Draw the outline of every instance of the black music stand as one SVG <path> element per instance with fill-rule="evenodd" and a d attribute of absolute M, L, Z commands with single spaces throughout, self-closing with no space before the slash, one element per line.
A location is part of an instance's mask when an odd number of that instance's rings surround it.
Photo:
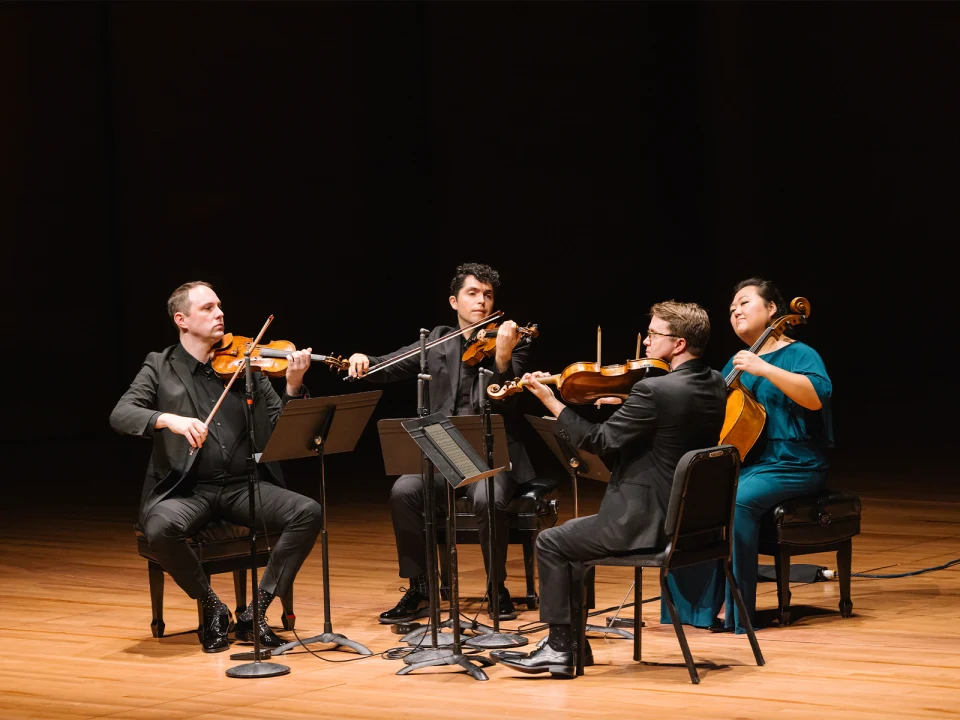
<path fill-rule="evenodd" d="M 420 457 L 418 448 L 410 442 L 410 436 L 403 426 L 404 419 L 386 419 L 378 421 L 378 427 L 385 466 L 385 474 L 390 475 L 415 474 L 422 471 L 414 468 L 413 464 Z M 473 449 L 482 456 L 484 439 L 483 435 L 482 416 L 476 415 L 449 416 L 448 418 L 456 429 L 462 434 Z M 503 416 L 494 413 L 491 417 L 491 424 L 495 438 L 494 447 L 494 466 L 510 466 Z M 491 634 L 495 631 L 482 623 L 460 621 L 460 628 L 484 634 Z M 412 630 L 403 636 L 402 640 L 412 645 L 418 645 L 418 637 L 431 630 L 429 625 Z M 440 645 L 452 645 L 452 635 L 444 634 L 437 639 Z M 449 619 L 440 623 L 438 627 L 452 627 L 456 617 L 452 613 Z M 520 644 L 513 641 L 510 646 Z M 433 470 L 438 470 L 434 463 Z"/>
<path fill-rule="evenodd" d="M 452 617 L 459 620 L 459 600 L 458 595 L 455 492 L 457 488 L 466 486 L 502 472 L 506 466 L 489 469 L 478 453 L 443 413 L 434 413 L 418 418 L 398 421 L 402 428 L 414 442 L 397 440 L 403 437 L 394 431 L 396 420 L 382 420 L 378 423 L 384 455 L 385 469 L 388 475 L 424 473 L 423 458 L 444 476 L 447 504 L 447 536 L 450 555 L 450 600 Z M 449 665 L 461 665 L 474 679 L 488 680 L 481 667 L 494 664 L 483 656 L 468 657 L 463 655 L 460 640 L 460 622 L 453 622 L 452 647 L 438 647 L 438 603 L 431 603 L 432 645 L 403 657 L 407 665 L 395 674 L 403 675 L 423 667 Z M 434 560 L 429 569 L 434 581 L 430 583 L 431 589 L 436 588 L 436 547 L 430 554 Z M 426 504 L 428 515 L 431 506 Z"/>
<path fill-rule="evenodd" d="M 610 471 L 600 457 L 587 451 L 573 447 L 570 443 L 556 433 L 556 419 L 551 417 L 542 417 L 526 414 L 527 419 L 570 475 L 574 504 L 573 517 L 579 517 L 578 498 L 578 478 L 587 478 L 606 483 L 610 478 Z M 606 634 L 613 633 L 632 640 L 633 634 L 617 627 L 626 624 L 627 619 L 616 616 L 607 619 L 607 628 L 588 624 L 585 631 Z"/>
<path fill-rule="evenodd" d="M 336 647 L 347 647 L 362 655 L 373 655 L 368 648 L 333 631 L 331 622 L 328 541 L 326 524 L 327 512 L 324 461 L 325 455 L 353 451 L 383 391 L 378 390 L 337 396 L 292 400 L 286 404 L 278 420 L 267 446 L 258 458 L 258 462 L 278 461 L 320 455 L 320 476 L 319 499 L 322 522 L 320 536 L 321 540 L 324 606 L 324 633 L 306 639 L 293 641 L 269 650 L 270 656 L 281 655 L 293 648 L 313 642 L 333 643 Z"/>

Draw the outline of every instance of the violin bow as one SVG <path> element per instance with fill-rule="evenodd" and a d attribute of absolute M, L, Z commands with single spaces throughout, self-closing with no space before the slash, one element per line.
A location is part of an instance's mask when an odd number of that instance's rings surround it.
<path fill-rule="evenodd" d="M 446 335 L 425 344 L 425 350 L 447 341 L 455 337 L 468 333 L 477 328 L 503 316 L 504 311 L 497 311 L 489 316 L 472 324 L 451 332 Z M 420 346 L 408 351 L 386 361 L 380 363 L 369 369 L 363 376 L 365 378 L 375 372 L 398 362 L 420 352 Z M 353 381 L 358 378 L 353 378 L 348 375 L 343 379 L 346 381 Z"/>
<path fill-rule="evenodd" d="M 220 397 L 206 419 L 204 423 L 207 427 L 214 417 L 231 386 L 244 368 L 245 362 L 242 361 L 231 377 Z M 261 329 L 259 333 L 253 341 L 250 350 L 247 351 L 247 357 L 252 352 L 262 338 L 265 332 L 274 319 L 274 315 L 270 315 Z M 191 446 L 188 456 L 192 456 L 197 448 Z"/>

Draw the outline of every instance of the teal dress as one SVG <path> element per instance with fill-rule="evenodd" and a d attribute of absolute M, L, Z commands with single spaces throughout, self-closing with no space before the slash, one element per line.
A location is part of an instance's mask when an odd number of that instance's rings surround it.
<path fill-rule="evenodd" d="M 793 373 L 803 374 L 809 378 L 823 407 L 817 411 L 807 410 L 790 399 L 768 380 L 745 373 L 740 374 L 741 383 L 767 411 L 764 433 L 746 459 L 740 471 L 734 519 L 732 570 L 752 621 L 755 613 L 760 519 L 764 512 L 789 498 L 819 492 L 826 487 L 828 464 L 824 451 L 833 446 L 832 412 L 831 408 L 832 384 L 820 355 L 808 345 L 796 341 L 761 357 L 768 363 Z M 687 568 L 669 575 L 668 582 L 681 622 L 698 627 L 710 627 L 725 602 L 725 626 L 744 634 L 736 607 L 720 566 L 716 564 Z M 671 623 L 665 603 L 661 599 L 661 623 Z M 723 370 L 725 378 L 733 370 L 732 357 Z"/>

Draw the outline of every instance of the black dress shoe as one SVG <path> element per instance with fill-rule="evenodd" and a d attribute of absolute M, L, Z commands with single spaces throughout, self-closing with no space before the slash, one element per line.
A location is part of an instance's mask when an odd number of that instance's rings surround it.
<path fill-rule="evenodd" d="M 425 617 L 429 614 L 429 598 L 414 589 L 408 589 L 395 607 L 380 614 L 379 622 L 383 624 L 395 624 Z"/>
<path fill-rule="evenodd" d="M 725 626 L 724 621 L 717 619 L 708 627 L 709 631 L 713 633 L 724 633 L 733 632 L 733 628 L 729 628 Z"/>
<path fill-rule="evenodd" d="M 500 649 L 491 651 L 490 656 L 495 662 L 499 662 L 502 658 L 506 657 L 521 658 L 528 657 L 529 653 L 513 650 Z M 585 639 L 584 667 L 589 667 L 594 665 L 594 659 L 589 639 Z M 534 651 L 541 649 L 547 642 L 549 636 L 544 636 L 535 646 Z M 573 659 L 576 660 L 575 654 Z"/>
<path fill-rule="evenodd" d="M 516 619 L 517 615 L 510 593 L 504 586 L 501 586 L 498 593 L 498 607 L 500 620 L 511 620 Z M 488 616 L 493 618 L 492 603 L 488 608 Z"/>
<path fill-rule="evenodd" d="M 263 647 L 276 648 L 289 642 L 276 634 L 263 619 L 258 623 L 259 635 L 259 645 Z M 238 641 L 254 642 L 254 625 L 253 620 L 244 620 L 238 617 L 235 627 L 235 636 Z"/>
<path fill-rule="evenodd" d="M 557 651 L 551 648 L 547 642 L 543 646 L 526 655 L 508 655 L 501 653 L 497 655 L 496 661 L 509 667 L 528 673 L 538 673 L 549 672 L 554 677 L 571 678 L 575 677 L 575 659 L 573 651 Z"/>
<path fill-rule="evenodd" d="M 221 611 L 209 615 L 205 613 L 200 635 L 202 650 L 206 653 L 212 653 L 221 652 L 229 648 L 228 635 L 233 626 L 233 615 L 225 605 L 221 605 Z"/>

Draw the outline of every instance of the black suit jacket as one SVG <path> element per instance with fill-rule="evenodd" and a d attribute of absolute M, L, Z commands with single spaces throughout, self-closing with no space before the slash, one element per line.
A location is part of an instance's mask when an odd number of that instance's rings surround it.
<path fill-rule="evenodd" d="M 569 408 L 563 410 L 557 420 L 557 433 L 574 446 L 599 455 L 613 454 L 616 458 L 609 483 L 599 508 L 600 529 L 609 548 L 623 550 L 664 547 L 669 539 L 662 533 L 675 470 L 680 458 L 688 451 L 717 445 L 725 414 L 726 392 L 723 376 L 698 358 L 686 362 L 668 374 L 638 381 L 621 407 L 605 423 L 591 423 Z"/>
<path fill-rule="evenodd" d="M 202 449 L 189 456 L 190 445 L 186 438 L 167 429 L 157 431 L 154 427 L 156 417 L 163 412 L 205 420 L 199 413 L 199 405 L 188 366 L 196 361 L 179 343 L 161 351 L 148 354 L 139 372 L 110 415 L 110 426 L 119 433 L 153 439 L 153 450 L 148 464 L 141 495 L 141 521 L 154 505 L 176 489 L 183 490 L 190 485 L 189 472 Z M 270 379 L 255 371 L 253 417 L 256 452 L 262 452 L 284 405 L 290 398 L 284 393 L 282 397 L 275 390 Z M 258 466 L 261 478 L 285 486 L 278 463 L 266 463 Z M 305 385 L 301 397 L 308 397 Z M 235 385 L 246 380 L 238 378 Z"/>
<path fill-rule="evenodd" d="M 459 393 L 460 371 L 463 366 L 460 337 L 446 341 L 427 350 L 427 371 L 433 378 L 428 382 L 429 408 L 430 413 L 438 412 L 451 417 L 454 413 L 456 399 Z M 532 463 L 520 438 L 521 432 L 518 425 L 517 398 L 511 397 L 500 400 L 491 400 L 491 413 L 502 415 L 508 443 L 508 453 L 512 467 L 511 474 L 515 481 L 524 482 L 535 476 Z M 483 358 L 480 366 L 493 372 L 488 381 L 488 385 L 499 384 L 522 376 L 530 353 L 530 338 L 523 337 L 513 349 L 510 366 L 502 373 L 498 371 L 493 357 Z M 376 383 L 387 383 L 416 377 L 420 371 L 420 354 L 414 352 L 411 356 L 364 378 Z M 368 356 L 371 368 L 392 358 L 419 347 L 418 342 L 384 356 Z M 482 402 L 479 373 L 471 390 L 472 413 L 480 414 Z M 457 329 L 449 326 L 438 326 L 431 331 L 426 340 L 427 344 Z"/>

